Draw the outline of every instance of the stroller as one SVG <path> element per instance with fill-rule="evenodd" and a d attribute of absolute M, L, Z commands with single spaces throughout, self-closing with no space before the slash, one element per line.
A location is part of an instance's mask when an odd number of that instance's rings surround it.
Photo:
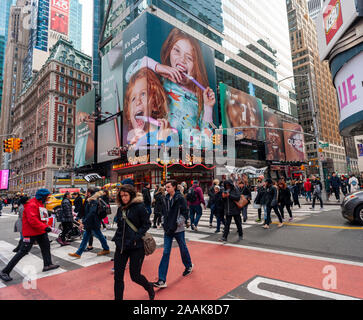
<path fill-rule="evenodd" d="M 72 227 L 70 230 L 66 235 L 66 241 L 73 241 L 78 239 L 78 238 L 82 239 L 84 231 L 80 229 L 80 223 L 74 219 L 73 219 L 72 223 Z M 55 209 L 54 213 L 58 222 L 59 222 L 59 213 L 60 209 L 56 210 Z M 60 233 L 63 231 L 62 226 L 62 224 L 60 224 L 58 229 L 60 230 L 59 233 Z M 77 214 L 73 213 L 74 218 L 77 216 L 75 215 Z"/>

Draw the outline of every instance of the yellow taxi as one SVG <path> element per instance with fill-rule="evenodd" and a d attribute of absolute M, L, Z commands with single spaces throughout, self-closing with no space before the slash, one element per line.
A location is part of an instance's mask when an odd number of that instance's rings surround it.
<path fill-rule="evenodd" d="M 46 209 L 49 211 L 53 211 L 59 208 L 61 205 L 64 195 L 64 193 L 57 193 L 59 194 L 54 194 L 50 195 L 46 203 Z M 71 195 L 71 202 L 73 206 L 74 204 L 74 197 L 72 193 Z M 84 203 L 85 195 L 81 193 L 80 194 L 83 199 L 83 203 Z"/>

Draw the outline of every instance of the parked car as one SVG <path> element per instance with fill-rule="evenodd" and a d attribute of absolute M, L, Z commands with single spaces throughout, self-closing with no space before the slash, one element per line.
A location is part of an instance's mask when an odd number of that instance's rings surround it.
<path fill-rule="evenodd" d="M 351 222 L 356 222 L 362 225 L 363 225 L 363 191 L 359 191 L 354 193 L 353 193 L 346 196 L 343 201 L 341 205 L 342 214 L 344 218 L 345 218 Z"/>
<path fill-rule="evenodd" d="M 60 208 L 61 204 L 63 199 L 64 193 L 57 193 L 59 194 L 54 194 L 50 195 L 50 196 L 46 203 L 46 209 L 49 211 L 54 211 Z M 72 206 L 74 202 L 74 199 L 73 194 L 71 200 Z M 85 196 L 84 194 L 80 194 L 84 202 Z"/>

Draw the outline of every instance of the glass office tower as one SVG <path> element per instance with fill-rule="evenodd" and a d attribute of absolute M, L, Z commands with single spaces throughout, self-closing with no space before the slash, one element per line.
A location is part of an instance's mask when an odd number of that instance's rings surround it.
<path fill-rule="evenodd" d="M 69 38 L 72 42 L 75 49 L 81 51 L 82 47 L 82 4 L 79 3 L 79 0 L 70 0 L 70 8 L 69 29 Z"/>

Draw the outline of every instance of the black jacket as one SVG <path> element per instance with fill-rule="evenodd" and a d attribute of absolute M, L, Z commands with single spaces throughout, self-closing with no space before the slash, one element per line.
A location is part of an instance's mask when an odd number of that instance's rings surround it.
<path fill-rule="evenodd" d="M 290 205 L 292 204 L 291 197 L 291 193 L 289 189 L 287 188 L 283 189 L 281 189 L 279 190 L 278 199 L 278 203 L 283 206 L 284 205 Z"/>
<path fill-rule="evenodd" d="M 75 207 L 74 211 L 78 214 L 81 212 L 83 204 L 83 200 L 81 196 L 77 196 L 74 201 L 74 205 Z"/>
<path fill-rule="evenodd" d="M 272 207 L 276 206 L 277 204 L 277 188 L 272 185 L 268 187 L 266 187 L 265 192 L 262 197 L 261 202 L 262 205 L 266 205 Z"/>
<path fill-rule="evenodd" d="M 131 202 L 128 206 L 124 207 L 119 207 L 117 211 L 117 229 L 115 234 L 112 240 L 115 242 L 117 247 L 121 248 L 121 252 L 124 250 L 136 249 L 143 248 L 144 246 L 142 238 L 149 229 L 151 225 L 148 213 L 144 205 L 142 196 L 139 192 L 137 195 Z M 136 232 L 132 229 L 123 217 L 122 211 L 124 210 L 127 217 L 130 222 L 135 226 L 138 231 Z"/>
<path fill-rule="evenodd" d="M 332 188 L 339 188 L 341 184 L 340 178 L 337 176 L 333 177 L 332 175 L 330 179 L 330 184 Z"/>
<path fill-rule="evenodd" d="M 165 198 L 164 194 L 160 192 L 154 195 L 155 203 L 154 209 L 154 213 L 158 214 L 162 214 L 163 206 Z"/>
<path fill-rule="evenodd" d="M 142 190 L 142 194 L 144 201 L 144 205 L 147 206 L 151 206 L 151 199 L 150 190 L 148 188 L 144 187 Z"/>
<path fill-rule="evenodd" d="M 224 202 L 222 196 L 222 190 L 215 194 L 214 201 L 215 209 L 214 214 L 215 212 L 216 217 L 223 218 L 224 216 Z"/>
<path fill-rule="evenodd" d="M 210 187 L 208 191 L 208 194 L 209 198 L 207 207 L 210 208 L 213 203 L 214 205 L 215 201 L 215 190 L 214 192 L 215 185 L 213 184 L 214 185 Z"/>
<path fill-rule="evenodd" d="M 261 204 L 261 201 L 264 195 L 265 191 L 265 190 L 264 186 L 260 185 L 261 186 L 257 187 L 257 195 L 254 201 L 255 204 Z"/>
<path fill-rule="evenodd" d="M 312 186 L 312 190 L 313 194 L 321 194 L 322 190 L 322 183 L 320 182 L 321 181 L 316 179 L 311 181 Z M 317 185 L 321 186 L 320 187 L 320 192 L 317 192 L 316 184 Z"/>
<path fill-rule="evenodd" d="M 244 186 L 244 188 L 240 189 L 242 188 L 238 188 L 238 189 L 242 195 L 243 195 L 247 198 L 245 199 L 248 199 L 248 204 L 250 204 L 250 200 L 252 197 L 252 195 L 249 187 L 248 186 Z"/>
<path fill-rule="evenodd" d="M 72 205 L 69 199 L 66 198 L 65 200 L 64 198 L 61 204 L 61 210 L 59 210 L 59 222 L 72 222 L 73 220 Z"/>
<path fill-rule="evenodd" d="M 166 196 L 163 205 L 162 216 L 163 214 L 163 227 L 166 235 L 172 236 L 178 228 L 177 218 L 179 214 L 184 216 L 186 222 L 189 217 L 189 212 L 187 206 L 187 202 L 183 195 L 182 195 L 178 189 L 170 202 L 170 196 L 168 193 Z"/>
<path fill-rule="evenodd" d="M 236 205 L 235 201 L 239 201 L 241 196 L 241 194 L 238 189 L 234 186 L 232 180 L 228 180 L 224 182 L 224 189 L 226 193 L 227 191 L 226 185 L 229 184 L 233 187 L 229 190 L 229 197 L 223 198 L 224 204 L 224 212 L 226 216 L 231 215 L 237 215 L 241 214 L 241 209 Z"/>
<path fill-rule="evenodd" d="M 97 192 L 86 200 L 84 212 L 84 216 L 82 220 L 85 230 L 95 230 L 100 229 L 101 224 L 101 220 L 98 215 L 98 198 L 99 198 L 105 193 L 102 191 L 98 191 L 100 192 Z"/>

